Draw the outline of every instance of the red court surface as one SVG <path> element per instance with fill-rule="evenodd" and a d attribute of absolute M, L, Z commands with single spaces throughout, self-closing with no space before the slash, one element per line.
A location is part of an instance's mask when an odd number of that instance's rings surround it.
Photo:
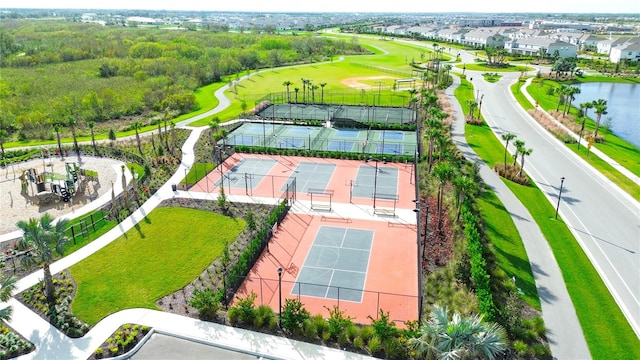
<path fill-rule="evenodd" d="M 371 196 L 364 197 L 350 196 L 359 168 L 368 166 L 372 171 L 377 165 L 380 169 L 397 168 L 397 208 L 413 209 L 416 205 L 412 202 L 415 198 L 415 187 L 413 183 L 413 163 L 385 163 L 371 161 L 367 163 L 363 161 L 305 157 L 269 155 L 245 154 L 236 153 L 222 164 L 224 175 L 228 176 L 233 168 L 244 159 L 263 159 L 276 161 L 272 169 L 260 180 L 249 180 L 252 186 L 228 186 L 226 180 L 224 190 L 227 195 L 247 195 L 257 197 L 266 197 L 277 198 L 281 196 L 283 187 L 300 163 L 336 164 L 335 169 L 325 189 L 333 192 L 332 201 L 338 203 L 349 203 L 351 197 L 351 203 L 362 205 L 373 205 L 373 200 Z M 220 183 L 221 175 L 218 167 L 191 188 L 190 191 L 219 193 L 219 186 L 214 185 Z M 310 200 L 310 196 L 305 191 L 301 191 L 304 184 L 297 182 L 297 200 Z M 390 208 L 394 206 L 393 201 L 378 198 L 376 207 Z M 329 201 L 327 197 L 313 197 L 323 202 Z M 245 173 L 234 173 L 235 176 L 244 178 Z M 383 187 L 379 183 L 377 187 L 380 195 Z"/>
<path fill-rule="evenodd" d="M 298 298 L 312 315 L 319 314 L 329 317 L 328 309 L 336 305 L 358 323 L 367 324 L 371 321 L 368 317 L 377 318 L 380 309 L 389 313 L 391 319 L 401 326 L 403 322 L 418 319 L 418 273 L 416 231 L 415 223 L 397 216 L 372 217 L 370 221 L 361 217 L 337 216 L 333 211 L 323 211 L 323 215 L 314 214 L 307 205 L 300 203 L 293 207 L 281 224 L 235 296 L 245 296 L 253 292 L 257 295 L 256 304 L 267 304 L 277 311 L 279 300 L 277 268 L 282 268 L 282 305 L 289 298 Z M 273 198 L 280 198 L 291 175 L 296 175 L 297 201 L 311 199 L 305 188 L 321 187 L 333 194 L 331 200 L 334 206 L 341 206 L 342 214 L 351 212 L 350 207 L 373 207 L 372 190 L 395 193 L 398 202 L 377 198 L 376 208 L 414 209 L 415 189 L 412 164 L 286 156 L 243 154 L 236 153 L 221 165 L 225 180 L 224 189 L 226 194 Z M 373 238 L 368 240 L 368 264 L 365 256 L 353 259 L 340 254 L 342 266 L 360 265 L 355 273 L 359 286 L 328 286 L 334 295 L 311 296 L 302 290 L 300 283 L 310 284 L 310 281 L 299 280 L 299 274 L 319 269 L 304 264 L 321 227 L 327 227 L 373 231 Z M 189 190 L 218 194 L 221 176 L 220 168 L 216 168 Z M 332 274 L 331 278 L 343 276 L 345 284 L 351 282 L 349 269 L 333 269 L 329 265 L 321 270 Z M 361 297 L 346 297 L 353 289 L 362 290 Z M 328 202 L 328 197 L 314 195 L 313 201 Z M 356 179 L 360 182 L 359 191 L 354 191 Z M 256 169 L 254 177 L 244 174 Z M 318 174 L 312 172 L 317 168 L 323 169 Z M 366 184 L 368 191 L 362 191 Z M 357 265 L 351 261 L 361 261 Z M 319 282 L 327 279 L 320 277 Z"/>
<path fill-rule="evenodd" d="M 328 317 L 328 312 L 324 307 L 332 308 L 335 304 L 356 322 L 366 324 L 370 322 L 368 316 L 376 317 L 379 309 L 390 312 L 390 318 L 399 323 L 409 320 L 416 320 L 418 315 L 418 291 L 416 233 L 414 226 L 380 221 L 356 220 L 345 221 L 325 216 L 313 216 L 289 212 L 270 242 L 269 251 L 265 250 L 262 254 L 236 295 L 245 296 L 252 291 L 257 293 L 257 304 L 269 304 L 272 308 L 277 309 L 279 300 L 277 267 L 283 268 L 282 283 L 282 304 L 288 298 L 298 298 L 312 314 L 322 314 Z M 331 226 L 373 230 L 375 234 L 372 243 L 362 302 L 348 301 L 292 294 L 298 274 L 304 263 L 319 226 Z"/>

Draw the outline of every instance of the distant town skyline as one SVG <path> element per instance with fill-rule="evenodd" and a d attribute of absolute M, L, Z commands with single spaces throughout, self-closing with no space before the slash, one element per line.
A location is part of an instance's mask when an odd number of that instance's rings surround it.
<path fill-rule="evenodd" d="M 100 0 L 87 2 L 86 0 L 23 0 L 10 5 L 6 3 L 0 6 L 9 8 L 58 9 L 110 9 L 155 10 L 206 11 L 278 12 L 335 12 L 418 13 L 466 12 L 489 13 L 579 13 L 583 14 L 594 13 L 611 13 L 640 14 L 640 1 L 619 0 L 599 1 L 567 0 L 563 1 L 547 0 L 540 0 L 532 2 L 523 1 L 503 2 L 472 1 L 468 0 L 433 2 L 389 1 L 352 0 L 348 1 L 340 0 L 311 1 L 267 0 L 217 1 L 185 0 L 174 1 L 158 0 Z"/>

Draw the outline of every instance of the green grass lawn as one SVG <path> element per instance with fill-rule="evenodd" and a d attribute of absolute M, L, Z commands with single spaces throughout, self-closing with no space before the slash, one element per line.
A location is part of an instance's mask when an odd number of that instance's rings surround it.
<path fill-rule="evenodd" d="M 550 245 L 561 270 L 563 277 L 583 330 L 591 354 L 594 359 L 627 359 L 640 358 L 640 342 L 600 277 L 563 221 L 555 219 L 555 209 L 536 186 L 523 186 L 504 180 L 507 185 L 530 212 Z M 490 166 L 503 161 L 504 149 L 503 145 L 487 126 L 476 126 L 466 125 L 465 135 L 469 144 L 480 157 Z M 516 258 L 510 263 L 523 265 L 521 258 Z M 487 218 L 496 217 L 496 213 L 488 213 Z M 503 267 L 507 266 L 501 261 L 499 266 Z M 488 210 L 485 205 L 482 210 Z M 617 339 L 613 343 L 610 339 Z"/>
<path fill-rule="evenodd" d="M 186 177 L 184 181 L 188 184 L 194 184 L 206 176 L 210 171 L 214 169 L 216 165 L 212 163 L 195 163 L 191 168 Z"/>
<path fill-rule="evenodd" d="M 69 271 L 79 286 L 72 308 L 75 315 L 93 326 L 105 316 L 123 309 L 138 307 L 156 309 L 155 301 L 159 298 L 182 288 L 199 275 L 213 260 L 221 255 L 225 242 L 231 242 L 245 228 L 245 222 L 240 219 L 233 219 L 209 212 L 183 208 L 162 207 L 156 209 L 134 228 L 88 258 L 71 267 Z"/>

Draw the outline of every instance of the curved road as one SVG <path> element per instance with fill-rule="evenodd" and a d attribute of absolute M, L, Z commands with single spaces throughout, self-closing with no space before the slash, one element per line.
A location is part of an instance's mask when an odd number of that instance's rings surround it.
<path fill-rule="evenodd" d="M 526 147 L 534 150 L 525 160 L 525 169 L 555 207 L 558 197 L 561 177 L 565 177 L 559 213 L 578 241 L 607 286 L 636 333 L 640 337 L 640 246 L 640 204 L 572 152 L 544 129 L 523 110 L 510 92 L 509 86 L 518 79 L 519 73 L 505 73 L 498 83 L 485 82 L 480 73 L 467 71 L 473 78 L 473 84 L 482 100 L 482 115 L 497 136 L 510 131 L 526 142 Z"/>

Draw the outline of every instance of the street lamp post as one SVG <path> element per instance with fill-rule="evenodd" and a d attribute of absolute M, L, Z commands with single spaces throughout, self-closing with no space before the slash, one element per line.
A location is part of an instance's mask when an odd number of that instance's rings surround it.
<path fill-rule="evenodd" d="M 367 162 L 371 160 L 376 162 L 375 163 L 374 183 L 373 196 L 373 207 L 375 210 L 376 205 L 377 189 L 378 166 L 378 161 L 379 163 L 380 159 L 371 159 L 371 158 L 366 160 Z M 382 157 L 383 164 L 386 164 L 386 157 Z"/>
<path fill-rule="evenodd" d="M 279 326 L 281 330 L 282 328 L 282 324 L 281 320 L 282 312 L 282 290 L 281 286 L 282 280 L 282 274 L 283 270 L 282 266 L 277 268 L 278 277 L 278 281 L 279 301 Z"/>
<path fill-rule="evenodd" d="M 561 198 L 563 187 L 563 183 L 565 179 L 565 177 L 561 177 L 561 183 L 559 192 L 558 196 L 558 200 L 555 215 L 555 219 L 557 219 Z"/>
<path fill-rule="evenodd" d="M 463 75 L 465 75 L 466 67 L 465 63 L 464 65 L 463 63 Z"/>

